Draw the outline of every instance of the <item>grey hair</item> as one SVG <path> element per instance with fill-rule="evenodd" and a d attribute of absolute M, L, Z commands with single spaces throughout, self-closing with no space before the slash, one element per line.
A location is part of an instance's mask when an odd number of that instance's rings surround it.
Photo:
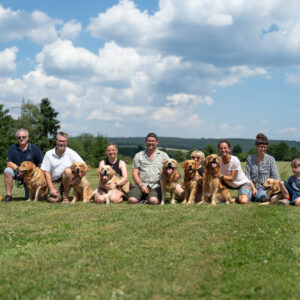
<path fill-rule="evenodd" d="M 23 128 L 19 129 L 16 133 L 16 137 L 18 137 L 18 133 L 22 131 L 25 132 L 26 136 L 29 136 L 29 134 L 27 130 Z"/>
<path fill-rule="evenodd" d="M 57 140 L 58 138 L 58 136 L 62 136 L 66 138 L 67 140 L 68 138 L 68 134 L 62 131 L 61 131 L 57 133 L 56 138 Z"/>

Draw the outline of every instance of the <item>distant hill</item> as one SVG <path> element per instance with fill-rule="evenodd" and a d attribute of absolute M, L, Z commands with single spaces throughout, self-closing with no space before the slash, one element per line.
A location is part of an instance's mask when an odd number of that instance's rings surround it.
<path fill-rule="evenodd" d="M 203 150 L 210 144 L 216 147 L 219 141 L 224 139 L 208 139 L 204 138 L 198 139 L 186 138 L 164 137 L 159 137 L 159 146 L 165 148 L 182 149 L 189 150 L 195 148 L 199 150 Z M 108 141 L 112 141 L 116 143 L 120 148 L 125 147 L 133 147 L 144 146 L 145 137 L 108 137 Z M 254 147 L 254 139 L 229 138 L 228 138 L 226 139 L 230 142 L 232 148 L 236 145 L 240 145 L 246 154 L 250 148 Z M 270 140 L 270 144 L 277 144 L 283 141 L 290 147 L 295 145 L 300 152 L 300 142 L 295 141 L 277 140 Z"/>

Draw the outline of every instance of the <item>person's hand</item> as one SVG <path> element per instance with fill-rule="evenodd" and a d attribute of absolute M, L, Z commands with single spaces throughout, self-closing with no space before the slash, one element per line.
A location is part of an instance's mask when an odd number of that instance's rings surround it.
<path fill-rule="evenodd" d="M 57 191 L 55 189 L 51 189 L 53 190 L 50 190 L 50 196 L 54 197 L 55 198 L 58 196 Z"/>
<path fill-rule="evenodd" d="M 105 190 L 108 190 L 106 191 L 111 190 L 116 188 L 116 187 L 115 183 L 109 183 L 105 185 Z"/>
<path fill-rule="evenodd" d="M 218 178 L 221 179 L 222 178 L 222 174 L 220 173 L 215 174 L 213 176 L 214 178 Z"/>
<path fill-rule="evenodd" d="M 174 182 L 177 182 L 181 176 L 179 172 L 175 174 L 174 178 Z"/>
<path fill-rule="evenodd" d="M 195 178 L 195 180 L 198 184 L 202 182 L 202 177 L 198 174 L 196 174 L 194 180 Z"/>
<path fill-rule="evenodd" d="M 300 206 L 300 197 L 299 197 L 297 199 L 296 197 L 294 204 L 295 202 L 295 206 Z"/>
<path fill-rule="evenodd" d="M 254 186 L 252 189 L 252 196 L 255 197 L 256 197 L 257 193 L 257 190 Z"/>
<path fill-rule="evenodd" d="M 149 194 L 149 192 L 148 188 L 144 185 L 140 186 L 141 189 L 144 194 Z"/>

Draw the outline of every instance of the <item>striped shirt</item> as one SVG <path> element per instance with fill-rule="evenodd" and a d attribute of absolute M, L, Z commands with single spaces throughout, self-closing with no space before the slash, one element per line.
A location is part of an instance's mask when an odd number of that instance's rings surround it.
<path fill-rule="evenodd" d="M 164 152 L 157 149 L 155 154 L 152 160 L 150 161 L 146 153 L 146 150 L 139 152 L 134 156 L 132 168 L 137 169 L 139 169 L 139 176 L 141 180 L 144 185 L 153 189 L 159 187 L 160 185 L 159 183 L 160 175 L 162 168 L 162 164 L 164 160 L 169 158 L 167 154 Z"/>
<path fill-rule="evenodd" d="M 253 183 L 256 189 L 261 188 L 264 182 L 269 178 L 277 179 L 278 180 L 280 179 L 280 175 L 274 158 L 270 155 L 265 153 L 263 161 L 259 164 L 258 162 L 255 154 L 251 154 L 247 159 L 246 167 L 246 171 L 245 173 L 248 178 L 248 179 L 252 180 Z"/>

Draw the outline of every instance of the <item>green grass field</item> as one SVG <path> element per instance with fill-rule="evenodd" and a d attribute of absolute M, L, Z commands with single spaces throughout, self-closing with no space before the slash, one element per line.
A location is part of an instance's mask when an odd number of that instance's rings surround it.
<path fill-rule="evenodd" d="M 14 187 L 13 194 L 15 201 L 8 203 L 0 203 L 0 224 L 1 228 L 0 243 L 0 299 L 200 299 L 299 299 L 300 291 L 300 235 L 299 231 L 300 209 L 292 206 L 261 206 L 252 203 L 248 205 L 187 206 L 179 205 L 152 206 L 148 205 L 104 205 L 76 203 L 75 205 L 51 204 L 44 202 L 33 203 L 23 201 L 24 190 Z M 287 178 L 291 173 L 289 163 L 278 163 L 283 180 Z M 88 175 L 92 188 L 96 187 L 96 169 L 90 169 Z M 0 175 L 0 193 L 4 194 L 3 175 Z"/>

